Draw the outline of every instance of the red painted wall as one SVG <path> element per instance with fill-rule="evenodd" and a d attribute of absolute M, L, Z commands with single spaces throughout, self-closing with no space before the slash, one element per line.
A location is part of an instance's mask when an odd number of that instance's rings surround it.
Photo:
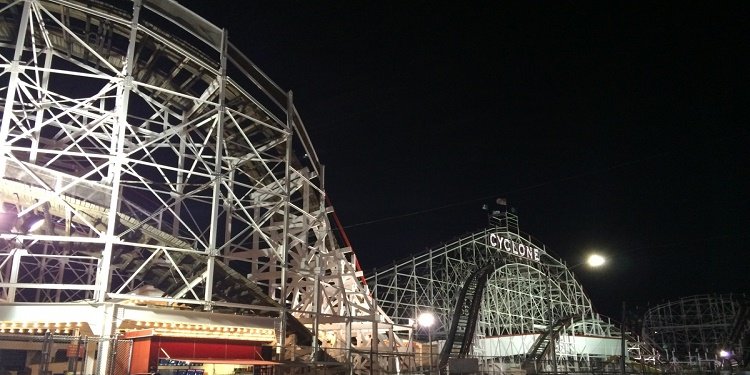
<path fill-rule="evenodd" d="M 141 374 L 149 372 L 149 368 L 157 366 L 157 357 L 152 355 L 151 344 L 151 337 L 144 337 L 140 338 L 133 339 L 133 348 L 130 369 L 130 374 Z"/>
<path fill-rule="evenodd" d="M 133 348 L 130 374 L 144 374 L 157 367 L 159 358 L 167 358 L 167 354 L 172 358 L 176 359 L 191 360 L 198 359 L 202 360 L 211 359 L 261 359 L 261 344 L 256 342 L 226 339 L 210 339 L 188 338 L 156 336 L 148 336 L 146 331 L 127 333 L 125 338 L 133 338 Z"/>
<path fill-rule="evenodd" d="M 158 357 L 166 358 L 165 351 L 171 358 L 184 359 L 260 359 L 261 346 L 259 343 L 239 340 L 219 339 L 203 339 L 171 337 L 156 336 L 152 338 L 152 348 L 157 347 Z"/>

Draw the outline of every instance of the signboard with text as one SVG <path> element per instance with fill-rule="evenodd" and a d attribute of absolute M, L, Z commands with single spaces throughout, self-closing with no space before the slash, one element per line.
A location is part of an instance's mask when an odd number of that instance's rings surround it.
<path fill-rule="evenodd" d="M 540 261 L 540 255 L 544 252 L 535 246 L 514 241 L 497 233 L 491 233 L 488 235 L 487 242 L 488 246 L 510 254 L 531 260 L 538 262 Z"/>

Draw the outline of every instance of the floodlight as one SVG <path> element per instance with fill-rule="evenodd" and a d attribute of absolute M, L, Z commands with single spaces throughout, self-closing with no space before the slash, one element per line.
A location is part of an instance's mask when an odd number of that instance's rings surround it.
<path fill-rule="evenodd" d="M 587 259 L 587 264 L 591 267 L 597 267 L 601 266 L 606 263 L 606 259 L 602 256 L 597 254 L 591 254 Z"/>
<path fill-rule="evenodd" d="M 430 327 L 434 324 L 435 320 L 435 316 L 430 312 L 423 312 L 418 316 L 417 320 L 419 325 L 423 327 Z"/>

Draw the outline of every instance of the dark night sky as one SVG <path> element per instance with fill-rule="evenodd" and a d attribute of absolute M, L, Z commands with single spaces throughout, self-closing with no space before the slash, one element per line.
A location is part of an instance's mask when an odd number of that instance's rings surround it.
<path fill-rule="evenodd" d="M 326 188 L 366 271 L 486 226 L 486 217 L 480 206 L 503 196 L 517 209 L 522 230 L 535 236 L 570 264 L 578 263 L 588 250 L 598 249 L 613 260 L 605 270 L 578 273 L 597 310 L 617 317 L 621 299 L 638 306 L 696 293 L 750 292 L 749 203 L 748 61 L 750 5 L 746 2 L 695 3 L 593 2 L 438 3 L 422 1 L 395 2 L 309 2 L 284 0 L 274 1 L 181 2 L 230 33 L 230 40 L 284 89 L 290 89 L 326 171 Z"/>

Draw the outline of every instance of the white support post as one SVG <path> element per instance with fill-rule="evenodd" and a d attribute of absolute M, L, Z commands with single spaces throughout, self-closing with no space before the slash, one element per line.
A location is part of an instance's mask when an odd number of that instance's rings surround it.
<path fill-rule="evenodd" d="M 378 349 L 379 345 L 378 330 L 378 315 L 377 306 L 374 298 L 373 297 L 371 305 L 372 333 L 371 336 L 371 348 L 370 357 L 371 367 L 370 369 L 373 374 L 379 372 L 378 359 Z"/>
<path fill-rule="evenodd" d="M 186 139 L 188 134 L 183 125 L 179 131 L 179 151 L 177 163 L 177 169 L 178 171 L 175 177 L 176 181 L 176 193 L 179 195 L 183 195 L 185 188 L 185 174 L 184 170 L 186 157 L 187 143 Z M 171 232 L 173 236 L 177 236 L 180 230 L 181 223 L 178 219 L 182 212 L 182 204 L 178 199 L 173 204 L 175 215 L 172 223 L 171 224 L 172 228 Z M 184 117 L 181 121 L 185 121 Z"/>
<path fill-rule="evenodd" d="M 121 199 L 121 180 L 122 166 L 125 161 L 124 144 L 128 126 L 127 119 L 130 95 L 132 88 L 133 57 L 137 40 L 137 32 L 142 0 L 134 0 L 131 24 L 124 76 L 118 90 L 116 101 L 116 116 L 113 128 L 113 138 L 111 148 L 109 175 L 111 186 L 111 190 L 104 247 L 102 251 L 102 257 L 97 270 L 97 287 L 95 299 L 100 303 L 105 302 L 111 279 L 111 268 L 112 254 L 115 238 L 115 230 Z"/>
<path fill-rule="evenodd" d="M 207 312 L 213 310 L 213 301 L 212 303 L 214 273 L 216 257 L 218 254 L 217 239 L 217 235 L 219 228 L 218 218 L 221 201 L 222 169 L 223 157 L 224 130 L 225 98 L 228 33 L 225 28 L 222 33 L 222 37 L 220 71 L 218 78 L 220 82 L 219 97 L 219 106 L 217 116 L 215 131 L 216 142 L 215 161 L 213 175 L 213 190 L 209 234 L 209 246 L 207 250 L 207 268 L 205 281 L 204 308 Z"/>
<path fill-rule="evenodd" d="M 350 316 L 347 316 L 345 322 L 346 346 L 347 353 L 346 356 L 347 359 L 346 362 L 349 367 L 349 375 L 353 375 L 354 371 L 352 360 L 352 319 Z"/>
<path fill-rule="evenodd" d="M 112 356 L 112 346 L 117 344 L 111 340 L 116 329 L 118 310 L 117 304 L 108 303 L 99 306 L 100 314 L 99 326 L 97 332 L 100 340 L 98 344 L 98 350 L 96 356 L 98 365 L 96 375 L 109 375 L 111 367 L 109 361 Z"/>
<path fill-rule="evenodd" d="M 29 162 L 35 165 L 39 146 L 39 141 L 41 133 L 42 124 L 44 121 L 44 108 L 40 106 L 37 110 L 34 126 L 34 131 L 32 135 L 32 144 L 29 156 Z M 44 69 L 42 76 L 41 89 L 37 97 L 40 102 L 43 100 L 49 85 L 50 71 L 53 55 L 52 50 L 48 47 L 45 54 Z"/>
<path fill-rule="evenodd" d="M 15 302 L 16 288 L 14 285 L 18 283 L 18 278 L 20 270 L 21 256 L 28 254 L 28 251 L 24 249 L 14 249 L 12 257 L 12 263 L 11 272 L 10 276 L 9 281 L 11 285 L 8 289 L 7 298 L 7 302 L 11 303 Z"/>
<path fill-rule="evenodd" d="M 19 75 L 21 69 L 20 64 L 20 58 L 24 48 L 25 38 L 30 17 L 29 15 L 32 1 L 25 1 L 23 9 L 14 53 L 14 57 L 11 62 L 9 82 L 6 91 L 5 105 L 3 111 L 2 120 L 0 124 L 0 177 L 5 177 L 6 159 L 6 155 L 7 139 L 10 132 L 10 123 L 13 116 L 13 107 L 15 100 L 16 89 L 18 85 Z"/>
<path fill-rule="evenodd" d="M 113 141 L 109 175 L 111 179 L 111 192 L 104 246 L 101 260 L 98 266 L 96 277 L 96 294 L 95 299 L 100 303 L 105 302 L 111 279 L 111 268 L 112 254 L 115 238 L 115 231 L 121 199 L 121 180 L 122 166 L 125 161 L 125 136 L 128 126 L 127 118 L 130 94 L 132 89 L 134 52 L 137 41 L 137 33 L 142 0 L 134 0 L 128 49 L 125 64 L 124 76 L 118 90 L 116 101 L 116 116 L 113 131 Z M 108 374 L 106 365 L 112 349 L 112 342 L 107 340 L 114 330 L 114 322 L 107 319 L 114 319 L 115 308 L 109 314 L 105 307 L 102 328 L 100 335 L 101 340 L 98 351 L 99 365 L 97 374 L 102 375 Z"/>
<path fill-rule="evenodd" d="M 313 289 L 314 295 L 314 301 L 313 299 L 314 306 L 313 325 L 312 360 L 313 362 L 317 362 L 320 350 L 318 336 L 319 338 L 319 318 L 321 310 L 320 309 L 320 292 L 321 294 L 320 283 L 321 270 L 320 263 L 320 257 L 316 255 L 316 266 L 314 267 L 315 279 L 315 284 Z"/>
<path fill-rule="evenodd" d="M 284 360 L 284 352 L 286 343 L 287 329 L 287 278 L 286 273 L 288 265 L 288 257 L 290 248 L 289 229 L 290 222 L 289 219 L 291 199 L 291 166 L 292 146 L 294 122 L 293 115 L 293 93 L 289 91 L 287 97 L 287 132 L 285 160 L 284 203 L 282 244 L 280 302 L 282 306 L 281 315 L 280 337 L 279 341 L 280 347 L 280 356 L 279 360 Z"/>

